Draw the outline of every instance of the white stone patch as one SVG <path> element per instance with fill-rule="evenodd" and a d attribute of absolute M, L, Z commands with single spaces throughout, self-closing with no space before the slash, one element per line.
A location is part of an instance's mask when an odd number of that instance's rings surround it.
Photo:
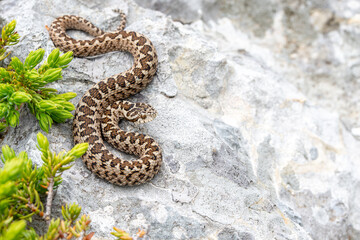
<path fill-rule="evenodd" d="M 139 228 L 139 227 L 147 229 L 148 227 L 148 222 L 147 222 L 145 217 L 144 214 L 140 213 L 136 215 L 135 219 L 133 219 L 129 221 L 129 225 L 135 228 Z"/>
<path fill-rule="evenodd" d="M 315 207 L 311 210 L 313 210 L 313 218 L 317 220 L 320 224 L 325 225 L 328 223 L 329 219 L 329 218 L 328 214 L 324 208 L 319 207 Z"/>
<path fill-rule="evenodd" d="M 154 207 L 151 209 L 151 214 L 157 221 L 161 223 L 165 223 L 167 219 L 168 215 L 168 211 L 166 210 L 165 206 L 161 205 Z"/>
<path fill-rule="evenodd" d="M 175 226 L 172 230 L 172 232 L 175 240 L 176 239 L 182 239 L 186 238 L 186 231 L 183 227 L 179 226 Z"/>
<path fill-rule="evenodd" d="M 116 220 L 115 222 L 114 213 L 114 208 L 111 206 L 105 206 L 104 208 L 91 212 L 87 213 L 91 216 L 92 223 L 91 221 L 91 225 L 94 227 L 95 226 L 98 230 L 99 228 L 102 232 L 106 232 L 110 233 L 110 230 L 111 232 L 113 226 L 115 226 Z"/>

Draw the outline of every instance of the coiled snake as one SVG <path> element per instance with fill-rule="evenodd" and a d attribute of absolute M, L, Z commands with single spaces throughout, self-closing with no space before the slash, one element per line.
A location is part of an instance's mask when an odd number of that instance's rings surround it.
<path fill-rule="evenodd" d="M 90 147 L 82 157 L 83 161 L 89 169 L 100 177 L 118 185 L 137 185 L 152 179 L 161 167 L 162 157 L 161 150 L 158 143 L 152 138 L 146 135 L 133 132 L 126 132 L 120 129 L 118 125 L 119 119 L 123 119 L 137 123 L 144 123 L 152 120 L 158 114 L 150 105 L 143 103 L 134 103 L 123 100 L 139 92 L 147 86 L 157 71 L 157 54 L 151 41 L 141 34 L 131 31 L 124 31 L 126 16 L 120 10 L 115 10 L 122 18 L 121 23 L 116 31 L 106 33 L 85 19 L 77 16 L 67 15 L 57 18 L 50 26 L 49 33 L 54 45 L 65 52 L 72 51 L 75 56 L 80 57 L 92 56 L 113 51 L 128 51 L 133 55 L 134 63 L 130 69 L 102 80 L 90 88 L 81 99 L 76 110 L 73 122 L 73 134 L 75 144 L 79 143 L 88 142 Z M 110 144 L 121 151 L 138 156 L 138 159 L 130 161 L 116 157 L 105 147 L 102 137 Z M 95 37 L 91 40 L 76 40 L 65 33 L 69 29 L 75 29 L 84 31 Z"/>

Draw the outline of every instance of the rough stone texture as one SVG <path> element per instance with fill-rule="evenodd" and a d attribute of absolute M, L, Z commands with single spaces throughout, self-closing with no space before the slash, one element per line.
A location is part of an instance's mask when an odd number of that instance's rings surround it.
<path fill-rule="evenodd" d="M 152 40 L 157 49 L 160 63 L 157 75 L 148 88 L 132 98 L 136 101 L 144 101 L 154 105 L 160 114 L 155 121 L 137 127 L 123 122 L 121 126 L 148 134 L 158 140 L 163 149 L 164 163 L 160 173 L 150 183 L 136 187 L 117 187 L 97 178 L 78 160 L 73 168 L 64 174 L 64 182 L 57 192 L 54 205 L 76 202 L 83 206 L 83 211 L 92 217 L 92 231 L 96 232 L 96 239 L 107 239 L 113 225 L 135 233 L 138 227 L 148 228 L 151 239 L 360 239 L 360 127 L 359 123 L 360 93 L 360 3 L 355 0 L 290 1 L 202 0 L 189 1 L 181 0 L 123 1 L 58 1 L 33 0 L 25 1 L 3 0 L 0 4 L 1 23 L 16 18 L 22 40 L 13 53 L 23 59 L 29 51 L 42 47 L 49 53 L 54 48 L 44 27 L 50 24 L 54 18 L 63 14 L 75 14 L 85 17 L 104 29 L 115 28 L 119 20 L 111 8 L 122 8 L 128 15 L 128 28 L 144 34 Z M 52 85 L 62 92 L 73 91 L 78 93 L 75 103 L 92 84 L 107 76 L 123 71 L 131 66 L 132 57 L 128 54 L 119 52 L 92 59 L 74 59 L 70 67 L 64 71 L 64 79 Z M 39 154 L 35 147 L 36 134 L 40 129 L 33 117 L 25 108 L 22 113 L 20 126 L 9 131 L 3 143 L 13 146 L 17 151 L 28 150 L 34 162 L 40 163 Z M 54 150 L 70 149 L 72 145 L 71 120 L 64 124 L 54 125 L 48 137 Z M 72 32 L 73 37 L 84 38 L 85 34 Z"/>

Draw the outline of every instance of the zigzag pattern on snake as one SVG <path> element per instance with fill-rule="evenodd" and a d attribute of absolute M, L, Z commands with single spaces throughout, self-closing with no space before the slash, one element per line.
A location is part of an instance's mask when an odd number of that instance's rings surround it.
<path fill-rule="evenodd" d="M 127 51 L 133 55 L 134 62 L 131 68 L 126 71 L 102 80 L 93 86 L 84 94 L 79 103 L 76 110 L 73 123 L 73 134 L 75 144 L 89 142 L 89 147 L 87 151 L 82 157 L 83 161 L 89 169 L 100 177 L 118 185 L 137 185 L 152 179 L 161 167 L 162 157 L 160 146 L 154 139 L 146 135 L 133 132 L 126 132 L 120 129 L 118 125 L 119 119 L 123 119 L 137 123 L 142 123 L 150 121 L 158 114 L 151 106 L 144 103 L 134 103 L 123 100 L 139 92 L 147 86 L 157 71 L 157 54 L 151 41 L 141 34 L 131 31 L 124 31 L 126 19 L 124 14 L 117 10 L 122 18 L 120 26 L 113 32 L 104 32 L 85 19 L 77 16 L 67 15 L 57 18 L 50 26 L 49 33 L 54 45 L 65 52 L 72 51 L 76 57 L 93 56 L 113 51 Z M 138 156 L 138 159 L 130 161 L 116 157 L 105 147 L 102 137 L 110 144 L 121 151 Z M 84 31 L 95 37 L 91 40 L 78 40 L 71 37 L 65 31 L 70 29 L 75 29 Z"/>

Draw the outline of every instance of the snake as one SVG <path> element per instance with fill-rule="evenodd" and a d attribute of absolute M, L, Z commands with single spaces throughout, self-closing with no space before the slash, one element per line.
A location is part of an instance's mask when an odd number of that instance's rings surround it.
<path fill-rule="evenodd" d="M 152 42 L 145 36 L 137 32 L 124 30 L 126 22 L 126 16 L 122 11 L 115 9 L 121 18 L 120 23 L 115 31 L 105 32 L 86 19 L 75 15 L 66 15 L 56 18 L 48 29 L 51 40 L 55 46 L 64 52 L 72 51 L 75 57 L 90 57 L 115 51 L 122 51 L 129 52 L 133 57 L 133 64 L 131 68 L 125 71 L 106 78 L 93 85 L 81 98 L 76 108 L 73 121 L 73 136 L 75 144 L 88 143 L 88 148 L 82 158 L 87 168 L 98 176 L 116 185 L 125 186 L 139 185 L 152 179 L 159 171 L 162 161 L 162 152 L 158 143 L 150 136 L 140 133 L 121 130 L 119 126 L 121 119 L 137 124 L 149 122 L 157 116 L 157 112 L 151 105 L 144 103 L 136 103 L 125 100 L 144 89 L 151 81 L 156 73 L 158 63 L 156 50 Z M 128 160 L 115 156 L 104 143 L 105 140 L 112 147 L 128 154 L 135 155 L 138 159 Z M 93 38 L 89 40 L 74 39 L 65 32 L 69 30 L 79 30 L 90 34 Z"/>

